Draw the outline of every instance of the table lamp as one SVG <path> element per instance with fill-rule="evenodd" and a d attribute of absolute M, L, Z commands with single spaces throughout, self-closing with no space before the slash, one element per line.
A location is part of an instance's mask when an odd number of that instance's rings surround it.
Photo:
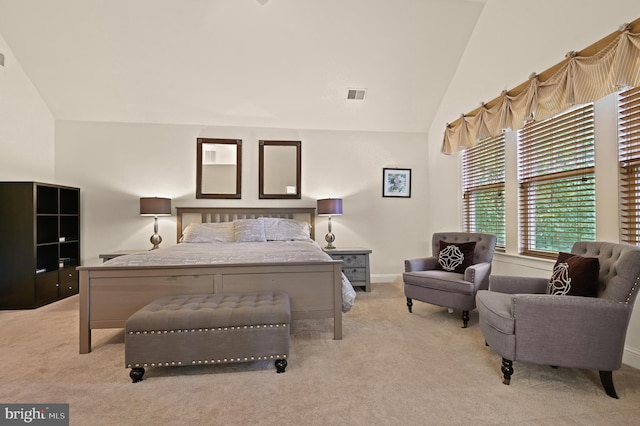
<path fill-rule="evenodd" d="M 343 210 L 342 205 L 342 199 L 336 198 L 330 198 L 328 199 L 321 199 L 317 201 L 317 212 L 318 216 L 328 216 L 328 232 L 325 236 L 325 239 L 328 243 L 325 249 L 335 249 L 335 246 L 332 245 L 335 240 L 335 236 L 332 232 L 331 217 L 334 215 L 342 215 Z"/>
<path fill-rule="evenodd" d="M 171 199 L 167 198 L 151 197 L 142 197 L 140 200 L 140 216 L 154 216 L 154 234 L 151 236 L 150 241 L 153 245 L 152 250 L 159 248 L 162 238 L 158 233 L 158 216 L 171 216 Z"/>

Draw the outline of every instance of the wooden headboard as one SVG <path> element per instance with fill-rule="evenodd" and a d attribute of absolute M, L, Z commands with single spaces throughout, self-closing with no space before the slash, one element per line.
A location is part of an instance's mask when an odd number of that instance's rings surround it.
<path fill-rule="evenodd" d="M 190 207 L 177 207 L 177 241 L 179 242 L 185 228 L 192 223 L 211 223 L 228 222 L 237 219 L 252 219 L 262 217 L 274 217 L 292 219 L 307 222 L 311 225 L 311 238 L 315 239 L 315 207 L 311 207 L 295 208 L 297 207 L 259 208 L 233 207 L 234 208 Z"/>

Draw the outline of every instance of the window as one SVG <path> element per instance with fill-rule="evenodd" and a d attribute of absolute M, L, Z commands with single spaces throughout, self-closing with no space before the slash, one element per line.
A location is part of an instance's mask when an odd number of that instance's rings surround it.
<path fill-rule="evenodd" d="M 505 248 L 505 195 L 504 191 L 505 181 L 505 139 L 502 135 L 497 137 L 483 140 L 473 147 L 464 151 L 462 160 L 463 164 L 464 227 L 467 232 L 482 232 L 496 235 L 498 247 Z"/>
<path fill-rule="evenodd" d="M 595 240 L 595 198 L 594 119 L 593 104 L 587 104 L 541 122 L 532 122 L 523 127 L 518 133 L 518 153 L 520 228 L 520 250 L 522 254 L 544 257 L 555 257 L 557 251 L 570 251 L 574 242 Z"/>
<path fill-rule="evenodd" d="M 621 241 L 640 246 L 640 133 L 640 87 L 619 93 L 618 102 L 618 129 L 619 151 L 620 182 L 621 192 L 620 200 L 621 222 Z"/>

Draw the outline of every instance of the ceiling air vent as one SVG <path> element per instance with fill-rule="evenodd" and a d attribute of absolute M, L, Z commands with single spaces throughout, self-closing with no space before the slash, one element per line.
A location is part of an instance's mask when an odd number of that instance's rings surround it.
<path fill-rule="evenodd" d="M 347 95 L 347 99 L 350 100 L 363 100 L 365 96 L 365 89 L 349 89 Z"/>

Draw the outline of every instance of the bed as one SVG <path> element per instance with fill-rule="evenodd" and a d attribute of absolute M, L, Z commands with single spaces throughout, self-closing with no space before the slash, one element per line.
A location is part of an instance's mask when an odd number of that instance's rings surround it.
<path fill-rule="evenodd" d="M 91 352 L 91 331 L 95 329 L 124 328 L 127 319 L 143 306 L 160 297 L 179 294 L 218 293 L 244 293 L 264 291 L 284 291 L 290 295 L 292 319 L 333 318 L 333 335 L 336 340 L 342 339 L 342 313 L 352 307 L 355 292 L 342 272 L 341 261 L 332 260 L 313 240 L 315 208 L 222 208 L 178 207 L 176 244 L 147 252 L 117 257 L 101 265 L 77 267 L 79 273 L 80 321 L 79 349 L 81 354 Z M 263 223 L 265 235 L 287 235 L 289 239 L 276 237 L 277 241 L 255 238 L 257 221 Z M 307 238 L 295 237 L 302 234 L 306 225 Z M 227 236 L 234 241 L 224 241 Z"/>

